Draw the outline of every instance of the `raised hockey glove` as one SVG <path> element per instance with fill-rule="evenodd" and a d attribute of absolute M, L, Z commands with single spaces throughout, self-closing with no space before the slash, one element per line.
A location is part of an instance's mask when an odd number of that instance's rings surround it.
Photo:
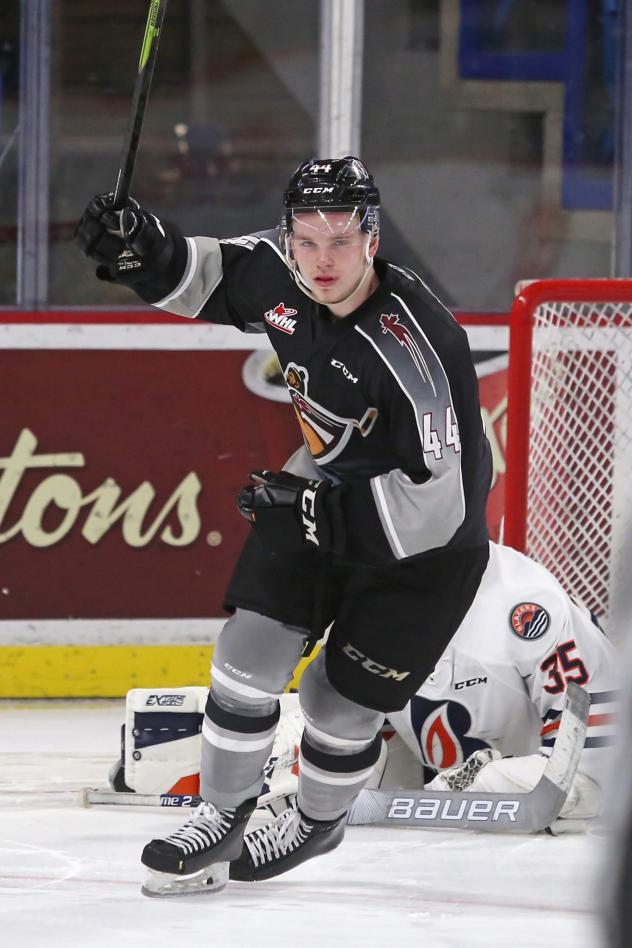
<path fill-rule="evenodd" d="M 152 273 L 163 270 L 174 256 L 174 236 L 169 228 L 164 226 L 158 218 L 141 208 L 137 202 L 130 198 L 126 206 L 118 212 L 113 209 L 113 193 L 96 196 L 87 206 L 75 230 L 75 238 L 85 255 L 97 262 L 96 276 L 101 280 L 129 285 L 145 280 Z"/>
<path fill-rule="evenodd" d="M 263 545 L 274 553 L 290 553 L 307 545 L 324 552 L 342 553 L 345 541 L 345 532 L 341 501 L 342 487 L 333 487 L 326 481 L 312 480 L 284 472 L 259 471 L 249 474 L 253 484 L 245 487 L 240 492 L 237 503 L 240 513 L 249 520 Z"/>

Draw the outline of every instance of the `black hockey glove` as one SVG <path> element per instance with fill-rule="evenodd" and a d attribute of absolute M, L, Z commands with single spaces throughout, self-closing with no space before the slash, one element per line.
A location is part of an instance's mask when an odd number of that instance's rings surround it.
<path fill-rule="evenodd" d="M 322 552 L 342 553 L 345 545 L 345 530 L 341 501 L 342 487 L 332 487 L 327 481 L 311 480 L 285 472 L 260 471 L 249 474 L 254 485 L 245 487 L 240 492 L 237 503 L 240 513 L 250 521 L 263 545 L 274 553 L 288 553 L 310 545 Z"/>
<path fill-rule="evenodd" d="M 145 280 L 154 272 L 164 270 L 174 255 L 174 236 L 169 228 L 164 226 L 156 217 L 143 209 L 131 197 L 122 211 L 114 211 L 112 205 L 114 194 L 96 195 L 85 209 L 75 231 L 75 238 L 85 255 L 93 259 L 98 263 L 96 275 L 101 280 L 129 285 Z"/>

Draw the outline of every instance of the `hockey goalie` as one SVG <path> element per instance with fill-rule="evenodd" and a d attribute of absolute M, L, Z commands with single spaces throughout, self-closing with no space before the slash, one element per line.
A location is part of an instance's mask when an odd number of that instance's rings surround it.
<path fill-rule="evenodd" d="M 578 683 L 590 694 L 591 705 L 587 731 L 578 769 L 554 830 L 581 830 L 601 812 L 603 784 L 612 738 L 617 682 L 616 652 L 589 611 L 572 599 L 546 569 L 512 549 L 491 544 L 490 560 L 474 604 L 431 675 L 402 711 L 391 714 L 385 724 L 382 751 L 369 786 L 497 793 L 529 792 L 539 781 L 556 738 L 568 682 Z M 110 774 L 113 789 L 146 794 L 196 795 L 206 688 L 135 689 L 128 694 L 122 758 Z M 280 722 L 259 803 L 275 812 L 286 807 L 296 791 L 304 720 L 296 694 L 282 695 Z"/>

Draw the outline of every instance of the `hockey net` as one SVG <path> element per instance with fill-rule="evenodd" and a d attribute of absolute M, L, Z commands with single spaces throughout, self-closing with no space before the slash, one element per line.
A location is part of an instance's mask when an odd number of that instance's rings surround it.
<path fill-rule="evenodd" d="M 504 542 L 522 550 L 547 567 L 570 593 L 585 604 L 619 634 L 632 601 L 632 329 L 632 280 L 549 280 L 522 285 L 511 312 Z"/>

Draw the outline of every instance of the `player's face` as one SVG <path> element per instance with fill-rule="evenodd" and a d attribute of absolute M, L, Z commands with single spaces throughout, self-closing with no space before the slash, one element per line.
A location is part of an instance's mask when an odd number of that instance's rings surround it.
<path fill-rule="evenodd" d="M 367 253 L 371 259 L 377 250 L 377 240 L 370 241 L 369 236 L 360 229 L 357 211 L 314 212 L 297 212 L 294 217 L 291 240 L 292 252 L 302 278 L 315 298 L 326 305 L 344 301 L 356 288 L 367 268 Z"/>

